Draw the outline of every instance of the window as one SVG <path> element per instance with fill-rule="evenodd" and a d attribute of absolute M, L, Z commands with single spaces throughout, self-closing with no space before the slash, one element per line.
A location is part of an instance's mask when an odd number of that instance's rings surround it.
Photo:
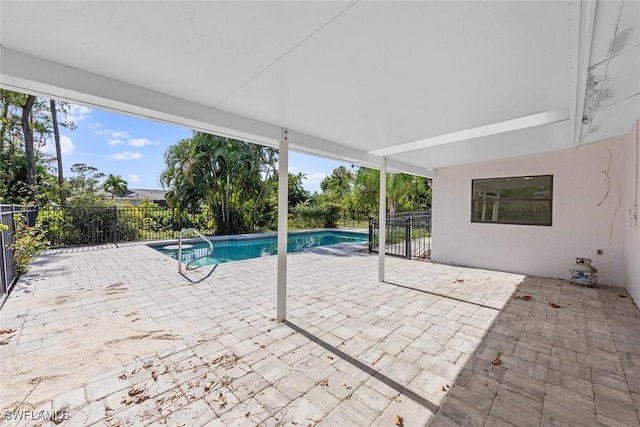
<path fill-rule="evenodd" d="M 531 176 L 472 180 L 472 199 L 471 222 L 552 226 L 552 209 L 553 175 L 543 175 L 541 176 Z"/>

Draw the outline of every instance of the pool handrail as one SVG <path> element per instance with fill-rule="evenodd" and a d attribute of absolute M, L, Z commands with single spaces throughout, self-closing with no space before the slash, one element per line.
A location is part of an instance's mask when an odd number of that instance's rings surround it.
<path fill-rule="evenodd" d="M 198 260 L 209 256 L 213 253 L 214 249 L 213 243 L 202 234 L 198 230 L 194 228 L 188 228 L 180 231 L 178 238 L 178 258 L 177 256 L 178 264 L 178 272 L 182 274 L 182 239 L 184 234 L 188 232 L 192 232 L 196 234 L 209 245 L 210 249 L 206 254 L 195 258 L 191 260 L 185 265 L 185 269 L 188 269 L 189 265 L 194 262 Z"/>

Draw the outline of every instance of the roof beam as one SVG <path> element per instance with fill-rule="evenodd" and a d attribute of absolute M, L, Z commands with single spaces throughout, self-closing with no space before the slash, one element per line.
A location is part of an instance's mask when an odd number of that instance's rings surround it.
<path fill-rule="evenodd" d="M 265 145 L 277 146 L 280 138 L 280 127 L 247 118 L 150 90 L 106 77 L 67 66 L 0 46 L 0 87 L 83 105 L 87 105 L 173 124 L 189 128 L 240 139 Z"/>
<path fill-rule="evenodd" d="M 381 167 L 382 157 L 346 146 L 316 138 L 302 133 L 290 131 L 290 148 L 295 151 L 350 162 L 362 166 L 378 169 Z M 392 159 L 387 159 L 387 167 L 389 171 L 411 174 L 431 178 L 435 178 L 435 173 L 432 169 L 422 168 L 400 161 Z M 331 156 L 326 154 L 331 152 Z"/>
<path fill-rule="evenodd" d="M 281 137 L 281 127 L 126 83 L 103 76 L 67 66 L 0 46 L 0 87 L 25 93 L 66 101 L 74 104 L 87 105 L 184 127 L 195 130 L 260 144 L 277 147 Z M 289 134 L 290 146 L 292 150 L 348 162 L 367 167 L 379 168 L 381 163 L 380 156 L 291 130 Z M 390 161 L 390 170 L 428 177 L 434 177 L 434 171 L 396 161 Z"/>
<path fill-rule="evenodd" d="M 455 132 L 409 142 L 371 151 L 368 153 L 380 156 L 387 156 L 453 143 L 483 137 L 529 128 L 557 122 L 565 121 L 569 119 L 569 111 L 568 107 L 544 112 L 486 125 Z"/>
<path fill-rule="evenodd" d="M 582 132 L 588 77 L 588 71 L 590 60 L 596 11 L 596 0 L 579 1 L 579 22 L 578 37 L 574 37 L 573 51 L 577 53 L 577 62 L 575 59 L 575 55 L 571 57 L 571 63 L 576 62 L 575 68 L 570 74 L 570 83 L 573 85 L 572 90 L 572 101 L 570 116 L 572 123 L 571 129 L 572 135 L 572 139 L 574 147 L 579 146 L 582 139 Z"/>

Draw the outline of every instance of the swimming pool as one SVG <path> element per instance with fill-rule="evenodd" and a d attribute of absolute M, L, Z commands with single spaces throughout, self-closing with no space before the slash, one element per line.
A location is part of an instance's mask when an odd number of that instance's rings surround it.
<path fill-rule="evenodd" d="M 277 235 L 255 237 L 235 237 L 231 236 L 227 239 L 222 240 L 214 239 L 214 251 L 211 256 L 200 259 L 190 265 L 195 266 L 211 265 L 273 255 L 277 255 Z M 292 232 L 288 233 L 287 245 L 289 253 L 301 251 L 308 248 L 342 243 L 357 244 L 363 244 L 368 242 L 368 234 L 364 232 L 356 232 L 336 230 L 324 230 L 309 232 Z M 182 261 L 186 263 L 192 260 L 205 255 L 210 248 L 206 243 L 202 242 L 187 248 L 183 246 Z M 156 250 L 175 259 L 177 258 L 176 244 L 161 246 L 151 246 Z M 170 249 L 164 249 L 169 245 Z"/>

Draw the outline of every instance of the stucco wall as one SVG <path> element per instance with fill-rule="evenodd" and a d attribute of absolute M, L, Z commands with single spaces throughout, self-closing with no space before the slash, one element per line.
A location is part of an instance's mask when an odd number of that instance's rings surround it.
<path fill-rule="evenodd" d="M 640 275 L 639 267 L 628 268 L 629 250 L 635 253 L 639 261 L 640 245 L 639 239 L 627 236 L 629 220 L 629 188 L 624 185 L 629 183 L 630 151 L 634 153 L 628 136 L 600 142 L 579 148 L 535 155 L 437 169 L 433 185 L 433 261 L 499 270 L 547 277 L 566 278 L 577 257 L 590 257 L 598 269 L 600 283 L 628 286 L 629 276 Z M 553 174 L 553 225 L 549 227 L 517 225 L 470 223 L 471 179 Z M 640 299 L 640 285 L 637 285 L 636 298 Z M 603 249 L 603 255 L 597 255 L 597 249 Z M 607 173 L 610 184 L 607 196 Z"/>
<path fill-rule="evenodd" d="M 625 273 L 626 287 L 637 304 L 640 304 L 640 224 L 635 226 L 630 217 L 628 209 L 636 203 L 640 202 L 640 178 L 636 173 L 638 166 L 638 149 L 640 149 L 640 143 L 637 138 L 639 129 L 637 124 L 635 129 L 628 137 L 627 150 L 626 181 L 627 183 L 625 197 L 625 218 L 627 219 L 624 225 L 625 240 L 624 245 L 626 264 Z"/>

